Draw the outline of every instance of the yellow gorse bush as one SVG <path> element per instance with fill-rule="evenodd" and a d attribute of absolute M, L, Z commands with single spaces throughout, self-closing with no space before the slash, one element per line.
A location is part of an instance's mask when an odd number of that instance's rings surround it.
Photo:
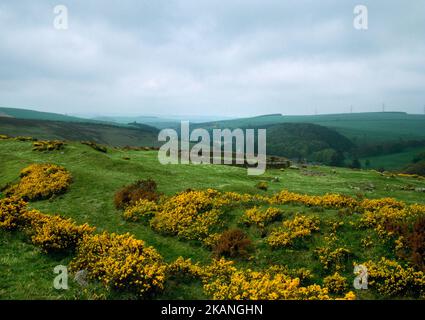
<path fill-rule="evenodd" d="M 123 214 L 124 219 L 126 220 L 135 222 L 141 220 L 147 221 L 158 211 L 160 207 L 155 202 L 144 199 L 139 199 L 134 206 L 130 206 L 126 208 Z"/>
<path fill-rule="evenodd" d="M 290 203 L 303 205 L 311 207 L 320 207 L 332 209 L 360 209 L 364 211 L 376 211 L 385 207 L 389 207 L 395 209 L 402 209 L 408 207 L 404 202 L 392 198 L 370 199 L 364 199 L 360 201 L 348 196 L 337 194 L 327 194 L 320 196 L 313 196 L 302 194 L 298 194 L 284 190 L 269 198 L 268 202 L 272 204 L 290 204 Z M 425 206 L 421 205 L 416 205 L 418 210 L 425 212 Z M 409 207 L 414 207 L 415 205 Z"/>
<path fill-rule="evenodd" d="M 398 208 L 391 206 L 385 206 L 373 211 L 366 211 L 362 216 L 360 222 L 360 226 L 374 228 L 380 237 L 387 238 L 393 236 L 393 233 L 385 228 L 385 224 L 391 223 L 394 224 L 399 224 L 403 222 L 413 218 L 418 217 L 425 214 L 425 206 L 416 204 L 408 206 L 402 208 Z"/>
<path fill-rule="evenodd" d="M 313 273 L 309 270 L 305 268 L 293 269 L 288 268 L 287 266 L 281 265 L 272 265 L 263 271 L 271 274 L 275 274 L 279 273 L 287 275 L 293 278 L 297 278 L 300 279 L 300 282 L 306 281 L 310 281 L 313 277 Z"/>
<path fill-rule="evenodd" d="M 384 198 L 380 199 L 364 199 L 360 204 L 360 205 L 364 210 L 369 211 L 374 211 L 379 210 L 385 207 L 396 209 L 400 209 L 404 208 L 405 204 L 392 198 Z"/>
<path fill-rule="evenodd" d="M 12 186 L 6 190 L 6 194 L 18 196 L 30 200 L 36 200 L 48 198 L 54 195 L 61 194 L 67 190 L 72 180 L 70 173 L 63 167 L 52 164 L 34 164 L 27 167 L 21 171 L 20 176 L 21 177 L 20 182 Z"/>
<path fill-rule="evenodd" d="M 323 283 L 326 288 L 328 288 L 329 292 L 332 293 L 340 294 L 346 291 L 348 287 L 347 280 L 346 278 L 341 275 L 337 272 L 333 273 L 335 274 L 325 277 Z"/>
<path fill-rule="evenodd" d="M 28 210 L 26 202 L 18 198 L 14 197 L 0 200 L 0 228 L 8 230 L 15 230 L 19 228 L 30 234 L 32 243 L 40 247 L 46 252 L 53 252 L 67 250 L 73 250 L 84 235 L 92 233 L 95 229 L 85 224 L 81 225 L 77 225 L 70 219 L 65 219 L 59 216 L 52 216 L 44 214 L 36 210 Z"/>
<path fill-rule="evenodd" d="M 222 235 L 221 233 L 212 233 L 207 236 L 207 237 L 202 240 L 203 245 L 208 248 L 213 248 L 219 241 Z"/>
<path fill-rule="evenodd" d="M 171 234 L 186 239 L 194 239 L 201 240 L 209 235 L 212 229 L 219 224 L 220 217 L 223 212 L 222 207 L 227 203 L 219 197 L 219 193 L 211 189 L 204 191 L 189 191 L 178 194 L 170 198 L 162 204 L 160 211 L 156 213 L 154 217 L 151 221 L 151 226 L 158 231 L 167 234 Z"/>
<path fill-rule="evenodd" d="M 182 257 L 178 257 L 175 261 L 169 264 L 167 268 L 168 272 L 168 274 L 176 277 L 193 278 L 202 278 L 204 275 L 204 269 L 198 264 L 200 263 L 193 263 L 191 259 L 185 259 Z"/>
<path fill-rule="evenodd" d="M 289 276 L 287 267 L 279 266 L 275 266 L 263 271 L 254 271 L 250 269 L 237 269 L 233 261 L 222 258 L 218 260 L 213 260 L 212 263 L 206 266 L 202 266 L 198 263 L 194 264 L 190 259 L 185 259 L 180 257 L 169 265 L 169 274 L 175 276 L 189 278 L 199 278 L 203 283 L 203 287 L 206 294 L 213 299 L 220 300 L 257 300 L 298 299 L 331 299 L 328 293 L 328 289 L 318 285 L 302 286 L 300 278 Z M 294 270 L 307 279 L 312 274 L 303 269 Z M 355 299 L 355 295 L 350 291 L 341 299 Z"/>
<path fill-rule="evenodd" d="M 243 270 L 237 269 L 231 262 L 222 259 L 217 261 L 207 268 L 203 276 L 204 286 L 205 293 L 217 300 L 223 300 L 227 299 L 234 300 L 276 300 L 280 299 L 305 300 L 326 300 L 331 299 L 328 293 L 328 289 L 318 285 L 300 286 L 300 278 L 293 278 L 284 273 L 269 271 L 254 271 L 249 269 Z M 351 292 L 343 298 L 350 299 L 355 299 L 355 295 Z"/>
<path fill-rule="evenodd" d="M 246 194 L 242 194 L 235 192 L 225 192 L 220 194 L 220 197 L 225 204 L 228 205 L 250 204 L 255 203 L 267 203 L 270 199 L 266 196 L 256 194 L 254 195 Z"/>
<path fill-rule="evenodd" d="M 327 290 L 316 285 L 307 287 L 300 287 L 299 279 L 294 279 L 282 274 L 271 275 L 263 272 L 256 272 L 248 270 L 249 271 L 237 271 L 233 272 L 229 279 L 220 277 L 210 283 L 204 284 L 204 290 L 211 295 L 213 299 L 220 300 L 266 300 L 289 299 L 329 299 Z"/>
<path fill-rule="evenodd" d="M 167 268 L 160 255 L 153 247 L 146 247 L 144 241 L 135 239 L 132 235 L 128 234 L 119 235 L 114 233 L 110 234 L 106 232 L 98 235 L 86 235 L 78 246 L 76 257 L 71 261 L 71 271 L 87 270 L 90 278 L 99 280 L 111 289 L 118 290 L 126 290 L 134 292 L 140 296 L 146 296 L 163 289 Z"/>
<path fill-rule="evenodd" d="M 397 262 L 382 257 L 381 260 L 377 262 L 369 261 L 363 264 L 366 266 L 368 273 L 368 285 L 373 288 L 375 288 L 382 294 L 388 296 L 404 296 L 409 294 L 423 298 L 425 298 L 425 273 L 408 266 L 403 266 Z"/>
<path fill-rule="evenodd" d="M 321 196 L 312 196 L 294 193 L 284 190 L 269 198 L 269 202 L 273 204 L 286 204 L 290 203 L 299 204 L 312 207 L 337 208 L 335 209 L 344 208 L 354 208 L 359 204 L 356 200 L 350 197 L 338 194 L 328 194 Z"/>
<path fill-rule="evenodd" d="M 254 224 L 260 228 L 264 228 L 267 224 L 271 222 L 277 218 L 282 214 L 281 210 L 277 208 L 270 207 L 265 210 L 262 210 L 257 207 L 253 207 L 253 208 L 246 210 L 244 214 L 243 221 L 249 224 Z"/>
<path fill-rule="evenodd" d="M 44 252 L 56 252 L 70 250 L 74 250 L 83 237 L 94 232 L 95 228 L 91 227 L 87 224 L 79 225 L 75 224 L 71 219 L 65 219 L 59 216 L 50 216 L 42 214 L 37 211 L 30 211 L 26 214 L 26 218 L 30 221 L 33 230 L 31 239 L 34 245 L 41 247 Z"/>
<path fill-rule="evenodd" d="M 413 204 L 409 206 L 408 209 L 411 215 L 416 216 L 418 216 L 425 215 L 425 205 L 419 204 Z"/>
<path fill-rule="evenodd" d="M 21 199 L 17 197 L 12 197 L 10 198 L 0 199 L 0 229 L 11 230 L 16 230 L 19 226 L 23 224 L 23 215 L 27 208 L 27 203 Z"/>
<path fill-rule="evenodd" d="M 294 240 L 299 238 L 303 238 L 311 235 L 315 231 L 320 231 L 319 225 L 320 221 L 317 217 L 310 217 L 297 214 L 292 220 L 287 220 L 283 222 L 283 226 L 273 230 L 267 238 L 266 240 L 268 244 L 272 247 L 288 246 L 292 245 Z"/>
<path fill-rule="evenodd" d="M 326 246 L 324 247 L 320 247 L 315 250 L 315 252 L 321 264 L 325 270 L 331 270 L 340 271 L 344 270 L 346 264 L 352 252 L 348 249 L 343 247 L 332 248 L 332 246 Z"/>
<path fill-rule="evenodd" d="M 145 247 L 143 241 L 139 240 L 128 234 L 120 235 L 104 233 L 100 235 L 93 235 L 95 228 L 91 227 L 86 224 L 80 225 L 75 224 L 71 219 L 65 219 L 59 216 L 52 216 L 44 214 L 36 210 L 28 210 L 26 202 L 16 197 L 0 200 L 0 228 L 8 230 L 21 229 L 31 236 L 32 243 L 40 247 L 45 252 L 52 252 L 67 251 L 77 249 L 77 255 L 71 264 L 72 271 L 87 270 L 92 277 L 101 281 L 111 289 L 132 291 L 142 296 L 156 291 L 163 288 L 163 284 L 165 280 L 167 268 L 159 254 L 151 247 Z"/>

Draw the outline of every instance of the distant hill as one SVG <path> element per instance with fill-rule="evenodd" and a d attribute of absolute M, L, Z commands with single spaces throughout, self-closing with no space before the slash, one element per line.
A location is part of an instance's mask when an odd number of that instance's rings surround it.
<path fill-rule="evenodd" d="M 0 117 L 8 117 L 20 119 L 43 120 L 57 121 L 82 122 L 90 122 L 90 120 L 61 114 L 55 113 L 43 112 L 32 110 L 27 109 L 7 108 L 0 107 Z"/>
<path fill-rule="evenodd" d="M 132 124 L 137 123 L 146 124 L 155 127 L 159 129 L 172 128 L 179 128 L 181 121 L 189 121 L 193 124 L 198 123 L 203 123 L 211 121 L 225 121 L 224 118 L 209 116 L 173 116 L 171 115 L 166 117 L 148 116 L 101 116 L 93 118 L 93 120 L 106 122 L 110 122 L 122 124 Z"/>
<path fill-rule="evenodd" d="M 318 162 L 329 165 L 341 166 L 344 165 L 344 155 L 352 150 L 356 146 L 351 140 L 336 131 L 336 130 L 315 124 L 307 123 L 283 123 L 259 125 L 254 123 L 245 127 L 241 124 L 240 129 L 259 129 L 257 128 L 267 129 L 267 154 L 271 156 L 279 156 L 297 160 L 306 160 L 312 162 Z M 198 128 L 204 128 L 210 132 L 215 129 L 234 129 L 229 121 L 222 121 L 226 125 L 202 126 L 205 124 L 195 124 L 191 125 L 191 130 Z"/>
<path fill-rule="evenodd" d="M 257 128 L 279 123 L 309 123 L 321 125 L 330 128 L 334 129 L 354 141 L 358 143 L 375 141 L 379 142 L 392 140 L 405 139 L 420 139 L 425 138 L 425 115 L 414 115 L 401 112 L 375 112 L 373 113 L 363 113 L 341 114 L 301 116 L 269 115 L 231 120 L 217 121 L 199 124 L 199 127 L 208 128 L 231 128 L 246 127 Z"/>
<path fill-rule="evenodd" d="M 80 141 L 84 140 L 88 140 L 103 144 L 114 146 L 158 146 L 157 138 L 158 134 L 158 129 L 146 125 L 142 125 L 137 127 L 125 127 L 108 124 L 79 122 L 57 121 L 26 119 L 18 119 L 6 117 L 0 117 L 0 134 L 4 134 L 12 136 L 29 136 L 41 139 L 54 139 Z"/>
<path fill-rule="evenodd" d="M 177 121 L 172 119 L 152 116 L 138 116 L 134 117 L 128 116 L 117 117 L 107 116 L 99 116 L 101 117 L 96 117 L 91 120 L 120 124 L 133 124 L 131 125 L 138 124 L 143 124 L 151 126 L 159 129 L 170 128 L 174 128 L 181 123 Z"/>
<path fill-rule="evenodd" d="M 267 132 L 267 153 L 274 155 L 283 156 L 291 158 L 305 158 L 311 161 L 316 161 L 328 164 L 340 164 L 335 157 L 340 156 L 345 152 L 350 151 L 355 145 L 347 138 L 334 130 L 314 124 L 296 123 L 285 123 L 274 125 L 266 126 Z"/>
<path fill-rule="evenodd" d="M 402 168 L 407 164 L 406 156 L 410 150 L 422 146 L 425 141 L 425 115 L 415 115 L 402 112 L 374 112 L 366 113 L 335 114 L 302 116 L 291 116 L 279 114 L 270 114 L 247 118 L 217 120 L 209 116 L 189 117 L 183 120 L 191 120 L 191 129 L 200 128 L 211 130 L 217 128 L 223 129 L 248 128 L 267 128 L 268 154 L 293 158 L 302 158 L 311 161 L 334 165 L 344 164 L 344 156 L 346 164 L 358 157 L 362 163 L 371 163 L 370 167 Z M 92 119 L 87 119 L 55 113 L 43 112 L 25 109 L 0 108 L 0 134 L 21 135 L 29 135 L 44 139 L 92 140 L 102 143 L 113 145 L 157 145 L 157 129 L 171 128 L 178 129 L 182 118 L 170 115 L 166 117 L 144 116 L 99 117 Z"/>

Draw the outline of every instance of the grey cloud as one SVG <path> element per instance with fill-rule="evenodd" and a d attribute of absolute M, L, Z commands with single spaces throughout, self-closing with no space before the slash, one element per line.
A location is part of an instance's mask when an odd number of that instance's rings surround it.
<path fill-rule="evenodd" d="M 369 8 L 369 30 L 364 32 L 355 30 L 352 25 L 354 7 L 359 2 L 350 0 L 344 1 L 261 1 L 243 0 L 221 1 L 204 0 L 168 1 L 68 1 L 60 2 L 68 6 L 70 29 L 66 31 L 55 30 L 52 26 L 54 1 L 32 1 L 26 0 L 0 4 L 0 105 L 14 107 L 36 107 L 42 110 L 67 113 L 183 114 L 236 116 L 279 112 L 290 114 L 312 113 L 316 107 L 322 112 L 345 112 L 350 104 L 354 104 L 357 111 L 377 111 L 384 100 L 388 105 L 402 106 L 406 112 L 421 112 L 425 99 L 425 42 L 425 0 L 407 1 L 363 1 Z"/>

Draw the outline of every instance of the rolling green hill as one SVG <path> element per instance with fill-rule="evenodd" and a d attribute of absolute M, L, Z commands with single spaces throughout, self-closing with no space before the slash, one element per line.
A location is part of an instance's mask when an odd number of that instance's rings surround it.
<path fill-rule="evenodd" d="M 93 118 L 93 120 L 100 121 L 109 122 L 121 124 L 138 123 L 145 124 L 155 127 L 159 129 L 172 128 L 178 128 L 181 121 L 188 121 L 193 124 L 198 123 L 204 123 L 208 121 L 217 120 L 221 121 L 225 119 L 215 116 L 170 116 L 165 117 L 159 116 L 100 116 Z"/>
<path fill-rule="evenodd" d="M 158 146 L 157 135 L 157 129 L 146 125 L 142 125 L 137 127 L 131 127 L 117 126 L 109 124 L 93 123 L 58 121 L 54 121 L 27 119 L 20 119 L 0 117 L 0 134 L 5 134 L 11 136 L 27 136 L 39 139 L 52 139 L 78 141 L 87 140 L 112 146 Z"/>
<path fill-rule="evenodd" d="M 258 128 L 274 124 L 285 123 L 310 123 L 320 125 L 337 130 L 339 132 L 355 142 L 361 143 L 365 142 L 378 142 L 402 139 L 425 139 L 425 115 L 414 115 L 401 112 L 372 112 L 370 113 L 334 114 L 324 115 L 298 116 L 289 116 L 278 114 L 265 115 L 248 118 L 241 118 L 230 120 L 222 120 L 206 122 L 199 122 L 201 118 L 191 124 L 194 127 L 201 127 L 206 129 L 219 128 Z M 4 108 L 0 108 L 0 117 L 11 117 L 21 119 L 46 120 L 74 122 L 93 122 L 114 123 L 124 125 L 133 122 L 149 125 L 160 129 L 165 128 L 175 128 L 179 126 L 178 119 L 162 117 L 147 116 L 133 117 L 98 117 L 91 120 L 54 113 L 42 112 L 26 109 Z"/>
<path fill-rule="evenodd" d="M 151 116 L 146 116 L 130 117 L 132 116 L 124 117 L 125 116 L 119 117 L 102 116 L 98 117 L 92 119 L 96 121 L 101 121 L 119 124 L 129 124 L 133 123 L 142 124 L 148 125 L 159 129 L 170 128 L 174 128 L 179 126 L 179 122 L 173 119 L 159 117 Z"/>
<path fill-rule="evenodd" d="M 266 125 L 267 133 L 267 150 L 268 154 L 282 156 L 294 159 L 299 158 L 304 158 L 310 161 L 316 161 L 328 164 L 338 164 L 332 161 L 332 157 L 336 157 L 338 153 L 341 154 L 351 150 L 355 145 L 348 139 L 334 130 L 314 124 L 298 123 L 284 123 L 282 124 Z"/>
<path fill-rule="evenodd" d="M 73 175 L 73 182 L 69 191 L 64 194 L 47 200 L 32 202 L 30 206 L 48 214 L 57 214 L 72 218 L 79 224 L 86 223 L 96 227 L 99 234 L 104 231 L 122 233 L 129 232 L 153 247 L 170 263 L 180 256 L 202 264 L 210 263 L 213 253 L 197 241 L 189 241 L 156 232 L 147 224 L 125 221 L 120 211 L 116 210 L 113 204 L 113 197 L 116 190 L 138 179 L 154 178 L 158 185 L 159 191 L 169 196 L 187 189 L 201 189 L 214 188 L 218 190 L 252 194 L 271 195 L 283 189 L 313 195 L 322 195 L 330 192 L 356 196 L 361 191 L 369 198 L 391 197 L 411 203 L 424 203 L 423 193 L 402 189 L 406 185 L 425 188 L 425 180 L 396 176 L 391 179 L 374 171 L 364 171 L 325 167 L 309 167 L 304 170 L 268 170 L 263 177 L 247 176 L 245 168 L 211 165 L 159 165 L 156 151 L 127 151 L 113 149 L 105 155 L 78 143 L 69 143 L 62 152 L 33 152 L 31 143 L 8 140 L 0 141 L 0 186 L 18 180 L 20 170 L 32 163 L 53 163 L 64 166 Z M 321 284 L 326 273 L 314 253 L 315 248 L 325 245 L 333 223 L 344 222 L 337 232 L 339 246 L 348 248 L 353 254 L 347 262 L 347 268 L 340 273 L 347 277 L 349 286 L 353 281 L 353 262 L 372 260 L 377 261 L 383 256 L 394 260 L 394 253 L 380 239 L 374 230 L 355 227 L 361 215 L 339 215 L 338 210 L 328 209 L 321 211 L 304 206 L 287 204 L 278 207 L 284 212 L 284 220 L 293 217 L 297 212 L 307 216 L 318 216 L 320 220 L 320 231 L 293 248 L 270 249 L 256 227 L 248 227 L 240 222 L 246 208 L 236 206 L 225 214 L 223 228 L 240 227 L 253 239 L 254 249 L 251 259 L 235 259 L 236 266 L 257 269 L 266 268 L 272 264 L 286 266 L 290 268 L 306 268 L 312 272 L 311 282 Z M 46 254 L 30 242 L 24 233 L 0 230 L 0 299 L 91 299 L 96 298 L 121 299 L 136 298 L 123 292 L 106 291 L 100 284 L 92 282 L 83 290 L 74 282 L 70 282 L 70 290 L 55 290 L 52 285 L 54 276 L 53 269 L 56 265 L 68 265 L 73 255 Z M 166 282 L 165 289 L 155 298 L 162 299 L 207 299 L 199 281 L 188 280 L 180 282 L 171 280 Z M 372 286 L 369 290 L 355 291 L 359 299 L 383 299 Z M 268 181 L 269 187 L 267 191 L 260 191 L 254 187 L 260 181 Z M 368 238 L 373 244 L 365 248 L 361 241 Z M 276 227 L 282 221 L 275 221 L 270 227 Z"/>
<path fill-rule="evenodd" d="M 191 122 L 191 128 L 203 128 L 209 130 L 216 128 L 267 128 L 268 154 L 294 158 L 304 158 L 311 161 L 327 164 L 348 164 L 357 157 L 363 158 L 363 164 L 367 158 L 373 158 L 372 168 L 398 169 L 405 167 L 408 151 L 413 147 L 406 142 L 413 140 L 418 141 L 425 140 L 425 115 L 413 115 L 401 112 L 376 112 L 374 113 L 360 113 L 302 116 L 287 116 L 279 114 L 272 114 L 249 118 L 196 123 Z M 90 120 L 58 114 L 11 108 L 0 108 L 0 133 L 15 135 L 29 135 L 45 139 L 90 140 L 113 145 L 157 145 L 156 138 L 151 133 L 164 128 L 179 129 L 179 123 L 175 117 L 99 117 L 94 120 Z M 381 153 L 368 150 L 387 150 Z M 397 146 L 401 140 L 405 146 Z M 380 166 L 385 163 L 388 167 Z M 39 122 L 48 120 L 53 122 Z"/>
<path fill-rule="evenodd" d="M 340 133 L 353 140 L 359 142 L 385 141 L 402 139 L 425 139 L 425 115 L 413 115 L 401 112 L 377 112 L 375 113 L 362 113 L 304 116 L 287 116 L 277 114 L 231 120 L 218 121 L 200 124 L 203 128 L 232 128 L 245 127 L 256 128 L 278 123 L 311 123 L 320 125 L 335 129 Z"/>
<path fill-rule="evenodd" d="M 20 119 L 43 120 L 57 121 L 76 122 L 91 122 L 90 120 L 61 114 L 55 113 L 44 112 L 36 111 L 28 109 L 6 108 L 0 107 L 0 117 L 8 117 Z"/>

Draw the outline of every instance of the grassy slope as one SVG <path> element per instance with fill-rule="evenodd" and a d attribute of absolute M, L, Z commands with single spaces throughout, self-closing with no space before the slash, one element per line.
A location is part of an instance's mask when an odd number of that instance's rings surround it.
<path fill-rule="evenodd" d="M 62 121 L 31 120 L 7 118 L 0 118 L 0 134 L 4 134 L 12 136 L 27 136 L 36 137 L 40 139 L 49 139 L 72 140 L 77 141 L 88 140 L 115 146 L 124 146 L 128 145 L 137 146 L 155 146 L 158 144 L 157 137 L 157 129 L 152 127 L 146 126 L 139 128 L 128 127 L 97 123 L 68 122 Z"/>
<path fill-rule="evenodd" d="M 373 172 L 338 169 L 333 174 L 331 168 L 322 167 L 309 170 L 324 172 L 326 176 L 307 176 L 298 171 L 289 170 L 285 171 L 271 170 L 261 177 L 249 177 L 244 169 L 225 166 L 197 166 L 191 165 L 163 166 L 158 163 L 156 152 L 119 151 L 113 150 L 106 155 L 97 152 L 86 146 L 75 143 L 68 145 L 64 152 L 41 153 L 31 152 L 31 144 L 27 142 L 0 141 L 0 186 L 17 179 L 19 171 L 29 164 L 36 162 L 50 162 L 62 165 L 70 170 L 74 178 L 72 186 L 67 193 L 54 199 L 32 203 L 31 206 L 47 213 L 57 213 L 73 218 L 79 223 L 87 222 L 97 227 L 98 231 L 107 230 L 111 232 L 129 232 L 157 248 L 168 262 L 181 255 L 205 263 L 211 258 L 210 252 L 195 242 L 179 241 L 173 237 L 161 236 L 142 224 L 125 222 L 118 211 L 114 209 L 112 201 L 114 192 L 122 186 L 141 178 L 154 178 L 158 183 L 160 191 L 168 195 L 190 188 L 200 189 L 213 188 L 221 190 L 254 193 L 259 191 L 253 187 L 259 179 L 269 179 L 276 176 L 280 176 L 280 182 L 270 183 L 268 194 L 284 189 L 311 194 L 321 194 L 332 192 L 354 195 L 357 191 L 353 188 L 372 183 L 376 186 L 375 191 L 365 193 L 369 197 L 393 197 L 409 202 L 423 202 L 423 194 L 401 190 L 401 186 L 408 184 L 425 187 L 425 181 L 408 178 L 387 178 Z M 7 234 L 0 231 L 0 298 L 32 299 L 37 298 L 84 298 L 74 283 L 70 290 L 63 293 L 52 289 L 53 267 L 59 264 L 67 264 L 71 257 L 45 256 L 38 249 L 25 241 L 20 234 Z M 272 263 L 286 264 L 292 267 L 307 267 L 316 274 L 319 284 L 322 276 L 320 266 L 311 251 L 323 242 L 323 235 L 316 235 L 303 247 L 294 250 L 290 249 L 270 250 L 261 240 L 253 228 L 246 230 L 254 239 L 257 249 L 252 267 L 262 267 Z M 366 250 L 360 249 L 360 240 L 370 234 L 374 235 L 369 231 L 355 231 L 347 223 L 357 216 L 345 218 L 346 224 L 342 229 L 341 240 L 355 252 L 357 260 L 375 259 L 384 255 L 391 256 L 386 248 L 375 240 L 376 246 Z M 167 287 L 162 298 L 205 298 L 199 283 L 182 284 Z M 227 226 L 235 225 L 243 211 L 237 208 L 226 216 Z M 287 206 L 283 208 L 290 218 L 296 211 L 312 214 L 309 208 Z M 322 213 L 315 213 L 321 216 L 322 221 L 338 219 L 335 211 L 329 210 Z M 373 298 L 372 292 L 364 292 L 362 298 Z M 346 275 L 352 277 L 352 271 L 349 267 Z M 124 156 L 130 157 L 130 160 L 123 160 Z M 326 233 L 326 225 L 321 229 Z"/>
<path fill-rule="evenodd" d="M 88 122 L 92 120 L 89 120 L 67 115 L 55 113 L 43 112 L 32 110 L 26 109 L 8 108 L 0 107 L 0 114 L 11 117 L 21 119 L 43 120 L 58 121 L 82 122 Z"/>
<path fill-rule="evenodd" d="M 419 148 L 412 148 L 402 152 L 393 154 L 372 157 L 368 157 L 360 159 L 364 168 L 366 160 L 370 160 L 370 167 L 375 169 L 384 168 L 387 170 L 401 170 L 405 168 L 408 163 L 411 163 L 415 156 L 420 153 L 425 151 L 424 146 Z"/>

